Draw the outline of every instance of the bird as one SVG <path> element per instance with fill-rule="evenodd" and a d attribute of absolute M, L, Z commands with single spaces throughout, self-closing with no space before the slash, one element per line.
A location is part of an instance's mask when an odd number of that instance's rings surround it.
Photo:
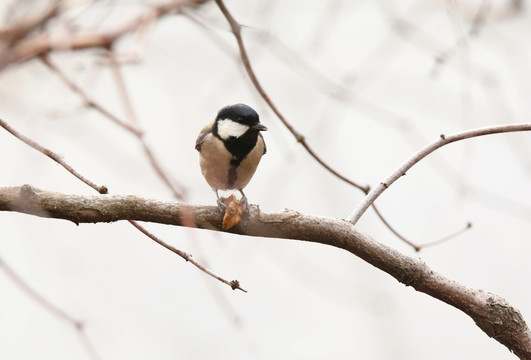
<path fill-rule="evenodd" d="M 199 153 L 199 161 L 202 174 L 205 179 L 217 196 L 217 204 L 221 209 L 226 207 L 219 194 L 219 190 L 238 190 L 241 195 L 241 202 L 245 207 L 247 203 L 247 198 L 243 191 L 253 176 L 262 157 L 267 151 L 262 132 L 268 130 L 266 126 L 260 123 L 258 113 L 249 106 L 241 103 L 227 106 L 220 109 L 215 119 L 201 130 L 194 147 Z"/>

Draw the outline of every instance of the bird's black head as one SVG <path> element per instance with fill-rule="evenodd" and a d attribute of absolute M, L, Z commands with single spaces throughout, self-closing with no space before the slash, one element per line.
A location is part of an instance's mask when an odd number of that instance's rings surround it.
<path fill-rule="evenodd" d="M 255 146 L 260 132 L 268 129 L 259 122 L 259 115 L 254 109 L 244 104 L 236 104 L 224 107 L 219 111 L 214 124 L 213 130 L 213 134 L 222 140 L 228 151 L 240 162 Z"/>
<path fill-rule="evenodd" d="M 259 115 L 255 110 L 248 106 L 244 104 L 236 104 L 234 105 L 230 105 L 223 108 L 219 111 L 217 116 L 216 121 L 227 119 L 246 125 L 251 126 L 255 125 L 259 123 Z"/>

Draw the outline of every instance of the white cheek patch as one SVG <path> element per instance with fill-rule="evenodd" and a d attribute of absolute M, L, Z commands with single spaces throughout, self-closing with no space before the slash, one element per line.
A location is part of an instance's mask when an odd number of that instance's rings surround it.
<path fill-rule="evenodd" d="M 230 137 L 239 137 L 246 133 L 250 128 L 246 125 L 242 124 L 229 119 L 223 119 L 218 121 L 217 130 L 218 130 L 218 134 L 223 140 L 227 140 Z"/>

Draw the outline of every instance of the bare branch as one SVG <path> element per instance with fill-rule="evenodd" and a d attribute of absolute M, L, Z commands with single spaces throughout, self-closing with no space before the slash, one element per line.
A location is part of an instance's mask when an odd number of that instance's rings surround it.
<path fill-rule="evenodd" d="M 18 20 L 9 26 L 0 27 L 0 40 L 4 43 L 1 45 L 8 47 L 14 44 L 25 37 L 37 28 L 42 26 L 50 19 L 57 15 L 59 3 L 59 0 L 55 0 L 48 5 L 47 8 L 35 15 L 26 17 L 26 18 Z"/>
<path fill-rule="evenodd" d="M 241 285 L 238 280 L 227 281 L 227 280 L 217 275 L 193 259 L 191 255 L 168 244 L 163 241 L 148 231 L 136 221 L 132 220 L 128 220 L 133 226 L 150 238 L 160 245 L 178 255 L 188 262 L 189 262 L 208 275 L 230 286 L 234 290 L 238 289 L 244 292 L 248 292 L 239 286 Z M 187 212 L 186 208 L 181 211 L 185 214 Z M 190 227 L 196 227 L 195 225 Z M 189 226 L 188 224 L 185 226 Z"/>
<path fill-rule="evenodd" d="M 409 240 L 397 231 L 385 218 L 380 212 L 373 202 L 371 206 L 384 225 L 397 237 L 405 243 L 413 248 L 416 252 L 420 252 L 420 250 L 426 247 L 440 244 L 456 237 L 460 235 L 472 227 L 472 223 L 468 222 L 465 228 L 458 231 L 456 231 L 437 240 L 435 240 L 425 244 L 419 245 Z"/>
<path fill-rule="evenodd" d="M 52 36 L 47 31 L 27 38 L 21 39 L 12 47 L 6 50 L 0 60 L 0 70 L 13 63 L 25 61 L 41 55 L 53 50 L 75 50 L 95 48 L 110 49 L 113 44 L 124 36 L 145 27 L 143 24 L 152 22 L 154 18 L 159 18 L 182 6 L 198 4 L 205 1 L 170 0 L 166 3 L 152 6 L 141 16 L 116 29 L 103 32 L 81 32 L 56 36 Z"/>
<path fill-rule="evenodd" d="M 92 108 L 99 112 L 117 125 L 138 137 L 143 137 L 143 132 L 139 129 L 132 125 L 127 123 L 121 119 L 111 113 L 106 109 L 89 97 L 87 93 L 84 91 L 65 74 L 50 58 L 46 53 L 40 56 L 41 61 L 65 83 L 70 89 L 81 97 L 83 101 L 87 106 Z"/>
<path fill-rule="evenodd" d="M 531 123 L 522 123 L 518 124 L 503 125 L 480 128 L 448 135 L 441 134 L 439 139 L 420 150 L 382 182 L 372 189 L 365 198 L 354 210 L 347 219 L 351 224 L 356 224 L 359 219 L 381 194 L 397 180 L 406 174 L 409 169 L 425 157 L 441 147 L 454 142 L 475 137 L 493 134 L 514 132 L 527 131 L 531 131 Z"/>
<path fill-rule="evenodd" d="M 29 138 L 25 136 L 17 131 L 4 121 L 0 118 L 0 126 L 19 139 L 29 146 L 47 156 L 58 163 L 62 166 L 73 175 L 79 179 L 83 182 L 97 191 L 101 194 L 105 194 L 109 191 L 105 185 L 99 186 L 81 174 L 71 166 L 67 163 L 64 160 L 60 155 L 41 145 Z"/>
<path fill-rule="evenodd" d="M 465 286 L 431 270 L 422 260 L 405 255 L 376 241 L 369 236 L 359 231 L 349 222 L 343 220 L 306 215 L 290 210 L 279 213 L 262 213 L 257 206 L 250 206 L 249 213 L 231 232 L 244 235 L 299 240 L 320 243 L 344 249 L 391 275 L 400 282 L 440 300 L 462 311 L 471 317 L 485 333 L 507 347 L 522 359 L 531 359 L 531 333 L 519 311 L 510 305 L 505 299 L 493 294 Z M 64 194 L 39 190 L 27 185 L 19 187 L 8 187 L 0 188 L 0 211 L 15 211 L 39 216 L 70 220 L 76 223 L 108 222 L 122 220 L 144 221 L 183 226 L 187 226 L 187 218 L 191 217 L 198 228 L 221 231 L 222 216 L 217 207 L 181 204 L 176 202 L 164 202 L 127 195 L 84 196 Z"/>
<path fill-rule="evenodd" d="M 416 251 L 418 252 L 423 249 L 427 247 L 435 246 L 454 238 L 462 234 L 472 228 L 472 223 L 470 222 L 465 225 L 466 226 L 459 230 L 440 239 L 425 243 L 417 246 Z"/>

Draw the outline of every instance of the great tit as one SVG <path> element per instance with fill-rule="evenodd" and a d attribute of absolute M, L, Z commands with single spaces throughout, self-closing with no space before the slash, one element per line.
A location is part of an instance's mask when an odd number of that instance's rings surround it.
<path fill-rule="evenodd" d="M 219 190 L 238 190 L 241 194 L 241 202 L 247 205 L 247 199 L 242 189 L 248 184 L 254 174 L 262 156 L 266 153 L 266 146 L 261 131 L 266 131 L 267 127 L 259 122 L 259 116 L 255 110 L 244 104 L 236 104 L 223 107 L 218 113 L 214 121 L 202 129 L 195 143 L 195 149 L 199 151 L 200 165 L 202 173 L 207 182 L 216 193 L 219 207 L 223 207 L 224 204 L 218 193 Z"/>

